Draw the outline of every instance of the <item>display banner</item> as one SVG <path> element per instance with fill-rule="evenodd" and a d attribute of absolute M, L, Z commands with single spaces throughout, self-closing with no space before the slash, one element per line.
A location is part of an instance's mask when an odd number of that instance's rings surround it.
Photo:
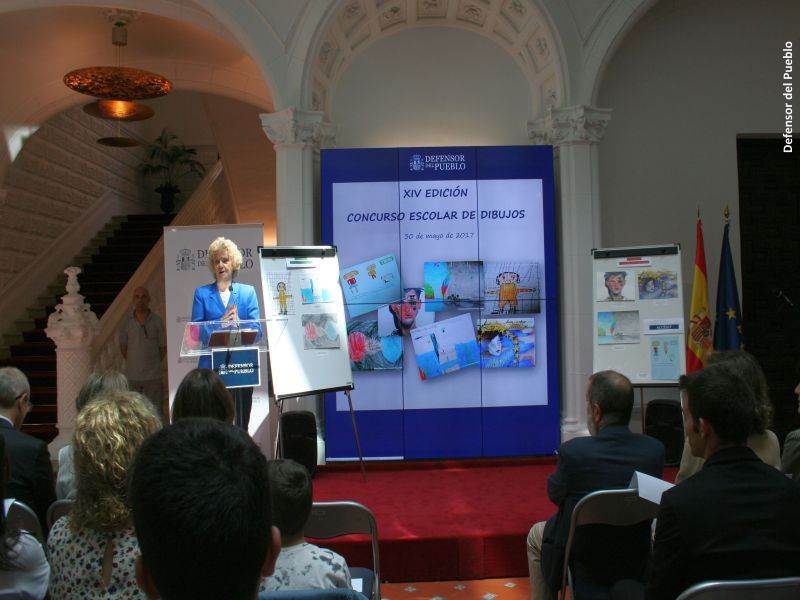
<path fill-rule="evenodd" d="M 244 263 L 233 281 L 251 285 L 256 289 L 262 315 L 263 309 L 262 290 L 258 257 L 258 249 L 263 243 L 263 226 L 259 224 L 164 227 L 166 319 L 168 354 L 168 372 L 170 408 L 177 388 L 184 376 L 198 364 L 198 358 L 180 358 L 180 349 L 186 323 L 190 321 L 194 292 L 197 287 L 213 283 L 214 278 L 207 265 L 207 248 L 216 237 L 225 237 L 235 242 L 242 252 Z M 267 380 L 267 356 L 261 356 L 260 380 L 264 385 L 255 388 L 249 429 L 252 436 L 261 426 L 269 412 L 266 384 Z M 262 447 L 269 448 L 269 444 L 265 442 Z"/>
<path fill-rule="evenodd" d="M 352 393 L 366 457 L 376 458 L 423 458 L 552 454 L 560 441 L 559 429 L 557 283 L 553 206 L 553 166 L 552 147 L 517 147 L 326 150 L 322 151 L 322 202 L 323 242 L 337 245 L 348 324 L 348 339 L 355 388 Z M 345 398 L 340 394 L 326 398 L 326 450 L 329 460 L 355 457 Z"/>
<path fill-rule="evenodd" d="M 660 246 L 641 246 L 592 250 L 593 318 L 593 372 L 614 369 L 625 375 L 636 385 L 677 384 L 679 377 L 686 372 L 686 349 L 680 245 L 675 244 Z"/>

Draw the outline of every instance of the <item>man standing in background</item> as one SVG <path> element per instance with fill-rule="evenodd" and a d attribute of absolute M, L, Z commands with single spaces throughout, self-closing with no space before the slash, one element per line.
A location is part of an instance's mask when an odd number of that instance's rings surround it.
<path fill-rule="evenodd" d="M 150 297 L 147 288 L 139 287 L 134 290 L 133 299 L 134 311 L 123 321 L 119 336 L 120 350 L 127 363 L 125 371 L 131 390 L 144 394 L 154 405 L 158 413 L 163 417 L 163 385 L 162 362 L 166 352 L 165 330 L 162 320 L 149 309 Z"/>

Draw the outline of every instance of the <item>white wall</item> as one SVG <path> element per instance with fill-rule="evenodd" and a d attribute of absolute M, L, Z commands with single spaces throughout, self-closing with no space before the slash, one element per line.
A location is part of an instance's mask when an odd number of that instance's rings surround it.
<path fill-rule="evenodd" d="M 190 146 L 196 146 L 215 145 L 215 139 L 204 104 L 205 94 L 194 92 L 177 90 L 164 97 L 142 102 L 153 108 L 155 114 L 151 119 L 141 122 L 139 132 L 145 140 L 155 139 L 164 127 L 177 134 L 181 141 Z"/>
<path fill-rule="evenodd" d="M 722 238 L 722 211 L 727 202 L 732 215 L 731 239 L 738 280 L 742 276 L 739 267 L 738 188 L 736 154 L 736 135 L 748 133 L 780 134 L 783 126 L 780 81 L 783 65 L 780 53 L 786 39 L 799 43 L 800 3 L 795 0 L 772 0 L 768 3 L 743 0 L 662 0 L 633 29 L 612 58 L 601 84 L 597 105 L 614 111 L 600 148 L 600 184 L 603 244 L 609 246 L 680 241 L 683 249 L 684 285 L 692 285 L 696 207 L 700 206 L 703 218 L 711 311 L 715 305 L 717 276 Z M 691 293 L 689 286 L 684 296 L 688 311 Z"/>
<path fill-rule="evenodd" d="M 508 54 L 493 42 L 477 34 L 453 28 L 418 28 L 406 30 L 377 42 L 356 57 L 342 76 L 332 96 L 331 121 L 339 127 L 335 144 L 340 147 L 421 146 L 515 144 L 528 144 L 525 122 L 531 118 L 530 91 L 524 75 Z"/>
<path fill-rule="evenodd" d="M 137 123 L 137 133 L 146 143 L 155 140 L 164 128 L 178 136 L 179 141 L 197 150 L 197 159 L 209 169 L 218 159 L 218 149 L 213 130 L 203 101 L 209 94 L 186 91 L 175 91 L 164 97 L 142 102 L 152 107 L 156 114 L 150 119 Z M 177 204 L 179 210 L 201 181 L 195 176 L 188 176 L 179 179 L 178 186 L 181 190 L 180 199 Z M 161 197 L 153 190 L 161 183 L 156 179 L 143 180 L 142 196 L 158 206 Z"/>

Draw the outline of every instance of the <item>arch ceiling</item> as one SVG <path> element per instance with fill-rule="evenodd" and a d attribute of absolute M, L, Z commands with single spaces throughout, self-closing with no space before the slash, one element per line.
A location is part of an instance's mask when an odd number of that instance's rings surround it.
<path fill-rule="evenodd" d="M 62 6 L 0 14 L 0 71 L 5 79 L 4 92 L 0 98 L 0 122 L 4 126 L 33 125 L 70 106 L 90 101 L 89 97 L 70 91 L 62 82 L 63 75 L 72 69 L 99 64 L 116 64 L 115 50 L 110 41 L 111 25 L 107 8 Z M 122 64 L 159 72 L 172 80 L 176 89 L 210 92 L 236 98 L 268 110 L 272 109 L 272 96 L 259 69 L 251 58 L 227 35 L 220 37 L 220 26 L 214 27 L 214 18 L 197 8 L 190 10 L 185 7 L 193 22 L 179 21 L 148 13 L 138 13 L 129 25 L 128 45 L 123 52 Z M 196 23 L 204 19 L 205 27 Z M 152 106 L 157 109 L 157 99 Z"/>
<path fill-rule="evenodd" d="M 464 29 L 487 37 L 502 47 L 517 63 L 528 80 L 531 90 L 534 114 L 540 114 L 547 106 L 560 106 L 564 97 L 559 43 L 549 24 L 548 18 L 533 0 L 343 0 L 334 5 L 318 35 L 307 76 L 306 87 L 311 109 L 329 112 L 331 93 L 355 56 L 362 52 L 379 39 L 413 27 L 452 27 Z"/>
<path fill-rule="evenodd" d="M 533 116 L 548 107 L 593 102 L 603 70 L 626 33 L 657 0 L 281 0 L 35 0 L 5 0 L 0 3 L 0 30 L 5 20 L 19 12 L 45 15 L 58 9 L 101 11 L 95 5 L 143 11 L 142 19 L 158 16 L 195 31 L 203 54 L 209 47 L 220 46 L 237 49 L 243 61 L 207 62 L 204 75 L 198 73 L 196 56 L 157 56 L 162 63 L 174 58 L 173 74 L 180 89 L 220 92 L 275 111 L 290 106 L 328 110 L 331 91 L 354 56 L 382 37 L 410 27 L 431 26 L 459 27 L 491 38 L 511 55 L 525 74 L 532 91 Z M 13 49 L 25 57 L 34 54 L 25 50 L 42 42 L 37 22 L 28 22 L 21 28 L 28 31 L 13 38 L 23 44 L 15 49 L 4 35 L 0 40 L 0 67 L 5 69 L 1 58 Z M 55 64 L 87 43 L 78 36 L 65 41 L 56 48 L 45 39 L 45 43 L 52 51 L 47 60 Z M 103 22 L 100 46 L 108 48 L 108 26 Z M 150 57 L 137 59 L 137 65 L 146 69 Z M 131 29 L 131 48 L 136 42 L 135 22 Z M 9 114 L 6 106 L 0 106 L 0 116 Z M 16 105 L 23 108 L 31 98 L 27 98 Z M 195 74 L 184 79 L 183 73 Z"/>

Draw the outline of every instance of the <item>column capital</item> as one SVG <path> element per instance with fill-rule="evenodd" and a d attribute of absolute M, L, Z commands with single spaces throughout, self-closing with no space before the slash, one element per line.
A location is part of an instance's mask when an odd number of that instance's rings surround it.
<path fill-rule="evenodd" d="M 84 303 L 84 296 L 79 294 L 80 286 L 76 277 L 82 270 L 78 267 L 68 267 L 64 272 L 68 278 L 66 285 L 67 294 L 61 297 L 61 302 L 55 307 L 55 311 L 49 315 L 45 334 L 54 341 L 58 350 L 89 349 L 93 340 L 99 331 L 99 321 L 95 313 L 91 311 L 89 304 Z"/>
<path fill-rule="evenodd" d="M 276 147 L 286 146 L 319 148 L 332 145 L 335 140 L 335 127 L 329 123 L 323 121 L 324 112 L 318 111 L 308 111 L 291 107 L 278 112 L 261 114 L 262 126 L 267 136 Z"/>
<path fill-rule="evenodd" d="M 612 110 L 583 105 L 561 108 L 549 108 L 544 117 L 528 122 L 528 136 L 535 144 L 550 144 L 557 146 L 568 144 L 586 144 L 597 143 L 602 139 L 607 125 L 610 120 Z"/>

